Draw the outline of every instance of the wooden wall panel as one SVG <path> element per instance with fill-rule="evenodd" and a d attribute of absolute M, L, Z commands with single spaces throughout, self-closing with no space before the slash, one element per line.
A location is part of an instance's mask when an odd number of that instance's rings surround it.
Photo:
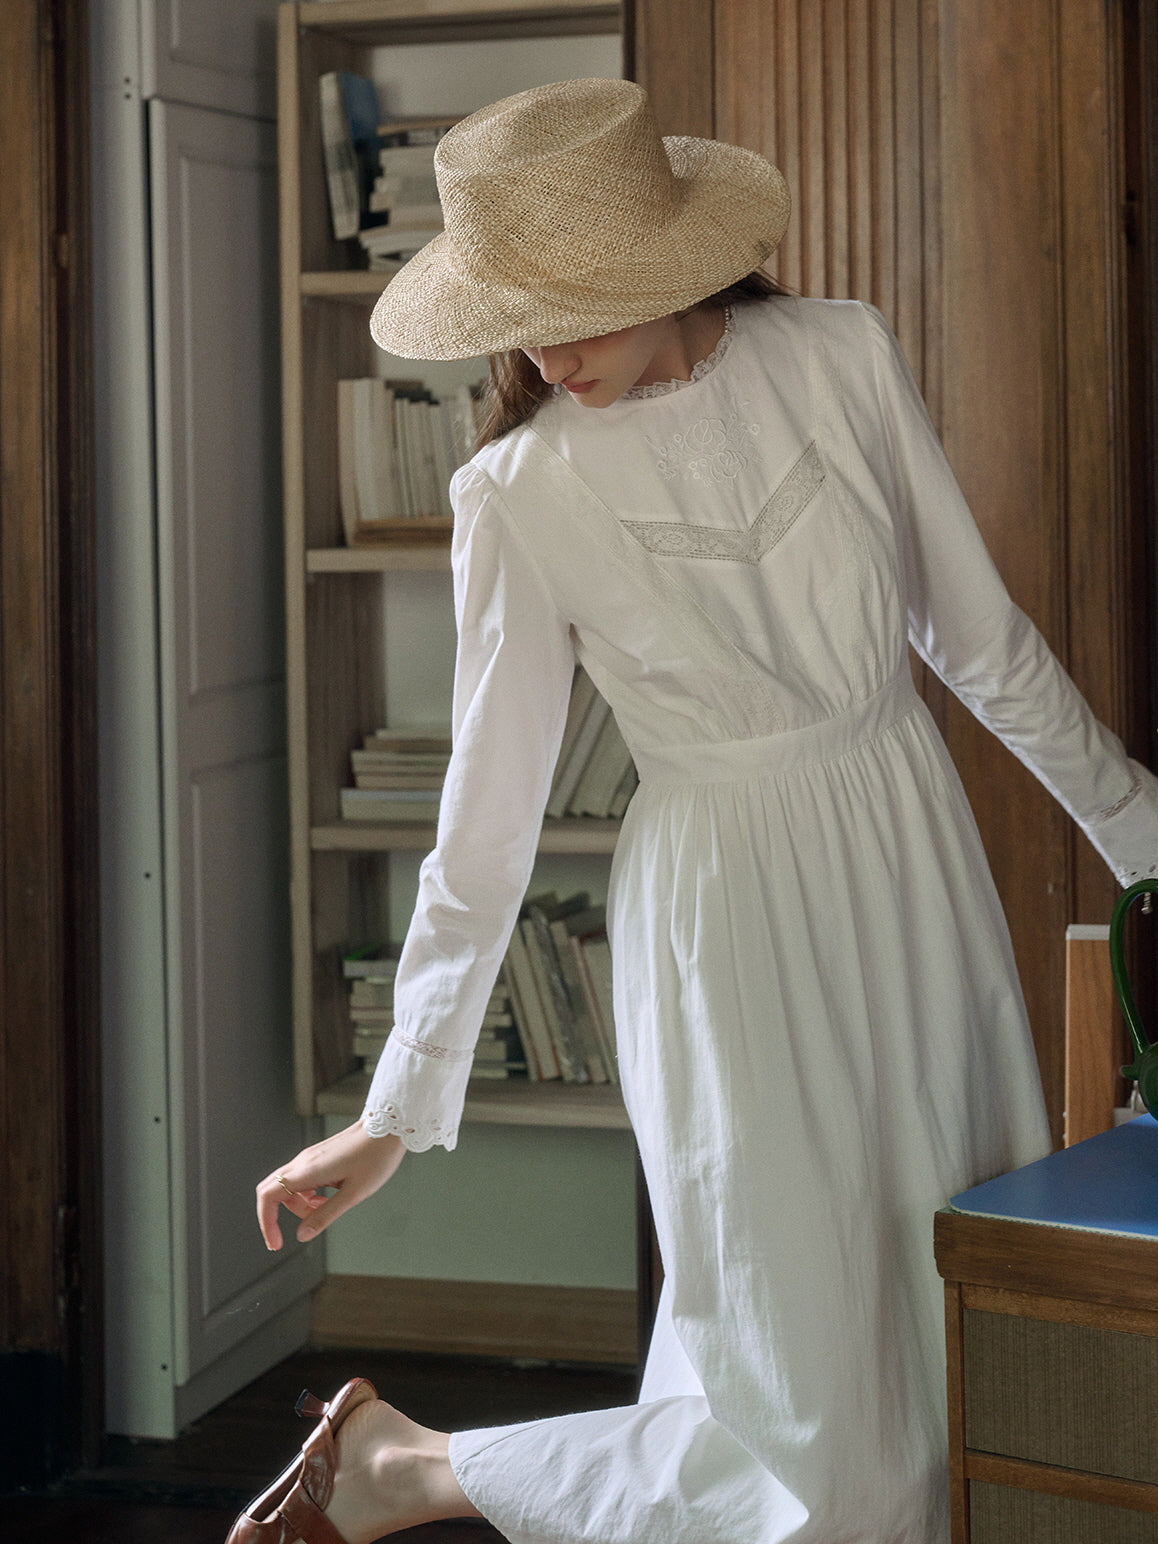
<path fill-rule="evenodd" d="M 1012 8 L 996 0 L 973 0 L 973 4 L 941 7 L 942 140 L 944 308 L 941 335 L 944 362 L 943 431 L 944 444 L 983 534 L 1014 598 L 1065 658 L 1064 511 L 1061 502 L 1060 300 L 1056 268 L 1059 235 L 1058 180 L 1058 85 L 1050 5 L 1037 3 Z M 1034 780 L 994 743 L 955 700 L 949 702 L 945 734 L 973 804 L 1009 920 L 1055 1124 L 1061 1115 L 1064 931 L 1070 916 L 1070 837 L 1065 816 Z"/>
<path fill-rule="evenodd" d="M 635 55 L 638 78 L 656 83 L 671 104 L 694 98 L 698 120 L 677 127 L 703 133 L 706 71 L 712 69 L 710 133 L 767 153 L 788 177 L 795 208 L 776 271 L 802 294 L 869 299 L 889 317 L 910 359 L 959 478 L 1014 597 L 1033 617 L 1103 718 L 1149 756 L 1152 740 L 1142 712 L 1150 674 L 1136 642 L 1151 587 L 1137 577 L 1145 513 L 1137 490 L 1130 508 L 1123 235 L 1122 29 L 1137 10 L 1137 0 L 1109 7 L 1095 0 L 746 0 L 712 0 L 713 47 L 682 46 L 670 33 L 654 54 L 641 33 Z M 944 731 L 969 792 L 1010 920 L 1056 1133 L 1061 1134 L 1065 925 L 1107 921 L 1115 886 L 1100 861 L 1034 779 L 924 671 L 918 682 Z"/>
<path fill-rule="evenodd" d="M 637 0 L 624 6 L 624 74 L 640 83 L 649 94 L 661 133 L 713 137 L 713 0 Z"/>
<path fill-rule="evenodd" d="M 968 6 L 942 4 L 942 119 L 944 202 L 943 286 L 944 433 L 947 450 L 1014 597 L 1033 617 L 1101 716 L 1120 732 L 1128 732 L 1127 667 L 1133 626 L 1123 576 L 1128 545 L 1123 489 L 1127 435 L 1123 412 L 1120 307 L 1120 141 L 1115 10 L 1092 0 L 1044 0 L 1018 7 L 974 0 Z M 1055 1126 L 1060 1123 L 1063 1058 L 1059 996 L 1066 924 L 1107 922 L 1115 886 L 1101 863 L 1053 803 L 954 706 L 948 725 L 948 741 L 970 791 L 1011 923 Z"/>
<path fill-rule="evenodd" d="M 819 5 L 807 0 L 716 0 L 714 133 L 718 138 L 762 151 L 783 170 L 793 196 L 793 216 L 774 268 L 781 279 L 804 294 L 866 299 L 879 306 L 894 326 L 934 409 L 940 382 L 926 340 L 938 300 L 936 107 L 935 32 L 921 0 L 839 0 Z"/>

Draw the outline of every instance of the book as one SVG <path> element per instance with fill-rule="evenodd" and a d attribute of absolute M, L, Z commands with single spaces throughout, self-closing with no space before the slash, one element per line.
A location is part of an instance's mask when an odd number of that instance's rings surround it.
<path fill-rule="evenodd" d="M 475 403 L 477 393 L 465 384 L 456 388 L 446 400 L 448 405 L 448 415 L 456 467 L 465 465 L 475 453 L 477 447 L 478 425 Z"/>
<path fill-rule="evenodd" d="M 638 776 L 634 763 L 631 762 L 624 774 L 618 789 L 612 799 L 608 811 L 609 818 L 621 819 L 625 813 L 631 798 L 638 784 Z"/>
<path fill-rule="evenodd" d="M 433 165 L 434 147 L 430 145 L 406 144 L 393 144 L 379 149 L 377 160 L 380 173 L 386 176 L 422 177 L 428 175 L 434 177 Z"/>
<path fill-rule="evenodd" d="M 562 1075 L 524 938 L 517 923 L 509 941 L 504 968 L 511 994 L 520 1036 L 528 1054 L 528 1074 L 542 1081 L 558 1080 Z"/>
<path fill-rule="evenodd" d="M 576 816 L 585 815 L 603 818 L 608 817 L 612 800 L 632 763 L 630 755 L 612 714 L 608 712 L 582 771 L 568 806 L 568 812 Z"/>
<path fill-rule="evenodd" d="M 595 1016 L 597 1009 L 590 999 L 579 960 L 573 947 L 573 927 L 580 936 L 591 930 L 589 920 L 596 911 L 601 918 L 604 908 L 590 909 L 571 917 L 557 918 L 551 922 L 550 928 L 560 972 L 571 1008 L 578 1046 L 592 1083 L 603 1084 L 611 1080 L 605 1064 L 604 1049 Z"/>
<path fill-rule="evenodd" d="M 425 115 L 383 121 L 378 128 L 379 139 L 387 147 L 405 144 L 435 144 L 448 129 L 460 121 L 462 115 Z"/>
<path fill-rule="evenodd" d="M 375 410 L 375 398 L 382 398 L 382 387 L 374 379 L 353 381 L 354 443 L 354 471 L 359 526 L 383 521 L 395 513 L 389 498 L 389 487 L 380 479 L 375 439 L 380 431 L 379 415 Z"/>
<path fill-rule="evenodd" d="M 597 693 L 593 693 L 575 735 L 566 761 L 558 763 L 546 809 L 547 813 L 552 815 L 569 813 L 569 807 L 577 786 L 605 722 L 610 714 L 609 704 Z"/>
<path fill-rule="evenodd" d="M 581 666 L 576 666 L 563 733 L 545 813 L 549 818 L 560 818 L 565 812 L 567 797 L 561 786 L 565 770 L 568 766 L 578 733 L 597 694 L 593 681 Z"/>
<path fill-rule="evenodd" d="M 338 381 L 337 388 L 339 501 L 346 545 L 363 546 L 402 537 L 445 538 L 452 528 L 453 514 L 448 487 L 455 470 L 473 455 L 475 436 L 474 395 L 464 384 L 439 401 L 418 381 L 371 378 Z"/>
<path fill-rule="evenodd" d="M 361 230 L 357 233 L 360 244 L 367 254 L 379 257 L 406 258 L 415 254 L 442 232 L 442 225 L 413 226 L 397 229 L 390 225 L 381 225 Z"/>
<path fill-rule="evenodd" d="M 329 71 L 319 77 L 319 103 L 323 158 L 333 231 L 336 238 L 342 240 L 357 236 L 368 215 L 369 191 L 376 171 L 379 148 L 377 95 L 373 82 L 366 77 L 344 71 Z"/>
<path fill-rule="evenodd" d="M 344 788 L 339 791 L 342 818 L 354 821 L 401 823 L 433 823 L 437 818 L 441 790 Z"/>
<path fill-rule="evenodd" d="M 338 429 L 339 502 L 343 528 L 347 546 L 357 545 L 360 524 L 360 514 L 355 467 L 357 454 L 357 444 L 354 424 L 355 416 L 355 401 L 357 382 L 350 380 L 339 380 L 337 384 L 338 400 L 337 423 Z"/>
<path fill-rule="evenodd" d="M 449 757 L 452 747 L 452 740 L 450 736 L 433 735 L 427 731 L 408 732 L 385 728 L 379 728 L 365 737 L 365 748 L 380 754 L 419 755 L 429 756 L 442 755 Z"/>
<path fill-rule="evenodd" d="M 362 979 L 393 982 L 399 959 L 394 952 L 377 947 L 349 951 L 343 958 L 343 974 L 348 980 Z"/>
<path fill-rule="evenodd" d="M 385 1008 L 393 1008 L 393 979 L 389 980 L 361 977 L 353 979 L 350 989 L 350 1006 L 364 1007 Z"/>
<path fill-rule="evenodd" d="M 444 776 L 440 773 L 420 774 L 412 775 L 390 771 L 378 772 L 354 771 L 355 787 L 365 789 L 391 790 L 420 789 L 436 790 L 443 788 Z"/>
<path fill-rule="evenodd" d="M 586 908 L 588 897 L 583 893 L 560 903 L 554 896 L 537 897 L 527 900 L 520 924 L 543 1009 L 546 1022 L 553 1041 L 563 1081 L 570 1083 L 588 1083 L 590 1075 L 580 1043 L 575 1011 L 567 990 L 550 926 L 551 921 Z"/>
<path fill-rule="evenodd" d="M 581 967 L 587 974 L 590 987 L 590 999 L 595 1008 L 595 1020 L 603 1048 L 605 1066 L 614 1082 L 619 1082 L 616 1057 L 612 981 L 612 963 L 610 945 L 605 933 L 597 934 L 585 938 L 573 940 L 578 947 L 577 955 Z"/>

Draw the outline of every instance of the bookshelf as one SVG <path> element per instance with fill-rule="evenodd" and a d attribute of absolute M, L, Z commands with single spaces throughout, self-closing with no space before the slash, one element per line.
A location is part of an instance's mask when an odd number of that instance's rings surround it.
<path fill-rule="evenodd" d="M 401 939 L 407 918 L 398 915 L 390 863 L 413 863 L 433 845 L 433 827 L 342 821 L 338 792 L 349 779 L 349 755 L 368 731 L 393 721 L 389 621 L 396 598 L 410 585 L 451 618 L 449 549 L 431 542 L 351 548 L 344 545 L 338 493 L 337 380 L 381 373 L 367 323 L 387 276 L 361 268 L 358 242 L 333 239 L 321 152 L 317 80 L 328 70 L 347 70 L 376 77 L 377 51 L 399 47 L 524 45 L 537 40 L 609 36 L 620 31 L 619 6 L 574 0 L 319 0 L 279 7 L 279 148 L 288 725 L 295 1089 L 300 1113 L 354 1117 L 361 1109 L 368 1078 L 355 1064 L 341 956 L 346 949 L 376 939 Z M 627 1129 L 627 1116 L 616 1088 L 511 1081 L 472 1086 L 465 1119 L 502 1124 Z M 540 852 L 602 858 L 614 850 L 619 822 L 584 818 L 545 821 Z M 482 85 L 476 101 L 432 101 L 420 110 L 467 112 L 501 94 L 577 71 L 568 62 L 539 77 Z M 427 366 L 409 360 L 399 374 L 424 377 L 436 392 L 482 376 L 484 364 Z"/>

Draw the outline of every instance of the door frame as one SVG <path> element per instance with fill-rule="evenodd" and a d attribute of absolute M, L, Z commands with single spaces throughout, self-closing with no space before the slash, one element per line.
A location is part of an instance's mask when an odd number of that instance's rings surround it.
<path fill-rule="evenodd" d="M 103 1432 L 103 1306 L 100 1214 L 99 935 L 96 769 L 96 678 L 90 331 L 87 7 L 84 0 L 8 0 L 0 61 L 0 386 L 0 1185 L 7 1202 L 0 1210 L 0 1375 L 6 1394 L 0 1410 L 0 1489 L 43 1485 L 71 1466 L 97 1461 Z"/>

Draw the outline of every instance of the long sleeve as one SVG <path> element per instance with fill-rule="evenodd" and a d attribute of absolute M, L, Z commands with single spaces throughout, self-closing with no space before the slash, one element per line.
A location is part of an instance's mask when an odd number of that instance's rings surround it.
<path fill-rule="evenodd" d="M 544 809 L 560 744 L 574 668 L 574 651 L 568 622 L 558 611 L 541 574 L 503 514 L 501 498 L 483 472 L 472 464 L 458 473 L 451 486 L 456 518 L 452 558 L 458 638 L 453 707 L 453 751 L 441 801 L 436 847 L 422 865 L 417 904 L 404 945 L 395 983 L 395 1024 L 375 1071 L 361 1123 L 373 1135 L 397 1134 L 415 1152 L 437 1144 L 454 1148 L 473 1050 L 484 1012 L 531 874 Z"/>
<path fill-rule="evenodd" d="M 1097 719 L 1032 622 L 1011 600 L 987 551 L 945 457 L 901 349 L 878 312 L 865 307 L 876 362 L 877 388 L 887 428 L 895 499 L 904 524 L 910 640 L 919 654 L 985 726 L 1000 738 L 1072 815 L 1123 886 L 1158 872 L 1158 779 L 1127 755 L 1120 741 Z"/>

